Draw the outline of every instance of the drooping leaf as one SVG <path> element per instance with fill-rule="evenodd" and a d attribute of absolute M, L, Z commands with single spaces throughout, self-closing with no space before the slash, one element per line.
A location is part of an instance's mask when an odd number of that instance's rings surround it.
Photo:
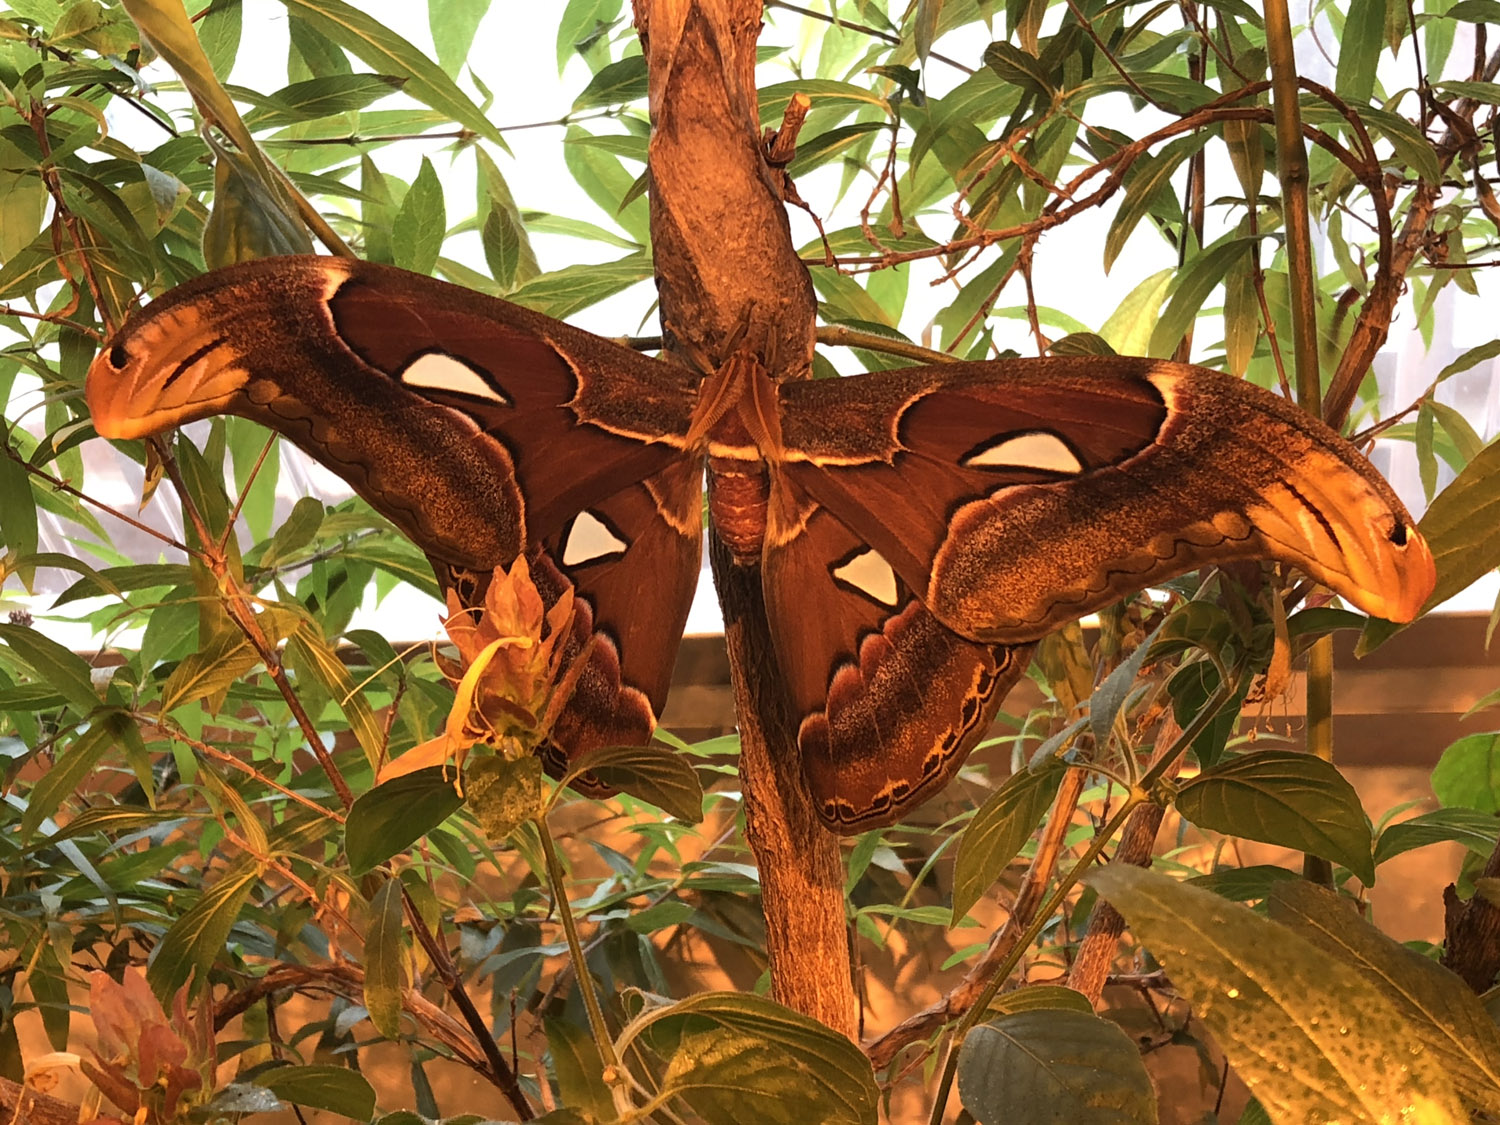
<path fill-rule="evenodd" d="M 393 1040 L 399 1036 L 403 994 L 407 986 L 403 917 L 402 882 L 394 876 L 383 883 L 370 902 L 370 926 L 365 939 L 365 956 L 364 1001 L 372 1023 L 381 1034 Z"/>
<path fill-rule="evenodd" d="M 194 991 L 200 990 L 207 981 L 208 970 L 224 949 L 232 928 L 251 893 L 260 880 L 258 860 L 247 856 L 234 862 L 208 883 L 196 902 L 170 926 L 159 942 L 147 972 L 147 980 L 159 998 L 170 997 L 196 972 Z"/>
<path fill-rule="evenodd" d="M 580 756 L 570 764 L 569 777 L 561 783 L 565 786 L 571 777 L 590 772 L 603 783 L 623 790 L 658 807 L 687 824 L 696 824 L 702 820 L 702 785 L 688 758 L 659 744 L 641 747 L 621 746 L 601 748 Z"/>
<path fill-rule="evenodd" d="M 1375 850 L 1375 861 L 1377 865 L 1406 852 L 1435 843 L 1460 842 L 1477 854 L 1488 855 L 1500 839 L 1500 817 L 1477 809 L 1461 807 L 1451 807 L 1432 811 L 1386 827 L 1379 836 Z"/>

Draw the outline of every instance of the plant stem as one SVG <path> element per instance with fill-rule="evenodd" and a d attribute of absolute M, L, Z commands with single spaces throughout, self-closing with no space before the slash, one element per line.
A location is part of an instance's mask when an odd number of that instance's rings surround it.
<path fill-rule="evenodd" d="M 614 1044 L 584 958 L 584 953 L 567 893 L 564 873 L 549 829 L 544 818 L 534 820 L 545 856 L 549 887 L 554 905 L 561 919 L 569 949 L 570 956 L 592 1032 L 606 1067 L 619 1067 L 619 1061 L 614 1049 Z"/>

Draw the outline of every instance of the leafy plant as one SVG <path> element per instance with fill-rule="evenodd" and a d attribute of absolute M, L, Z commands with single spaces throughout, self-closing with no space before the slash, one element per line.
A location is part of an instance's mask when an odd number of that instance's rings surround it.
<path fill-rule="evenodd" d="M 1357 628 L 1367 650 L 1392 634 L 1286 575 L 1249 567 L 1187 577 L 1047 638 L 1031 669 L 1043 701 L 979 756 L 940 818 L 865 834 L 843 855 L 832 932 L 851 934 L 856 962 L 788 943 L 782 878 L 806 857 L 750 848 L 730 758 L 736 740 L 610 751 L 579 765 L 638 794 L 597 805 L 543 781 L 531 753 L 566 682 L 522 575 L 487 624 L 449 623 L 458 656 L 365 627 L 355 614 L 401 588 L 437 592 L 425 558 L 360 500 L 276 502 L 295 480 L 295 453 L 249 422 L 219 419 L 169 441 L 115 443 L 131 495 L 110 488 L 80 391 L 88 362 L 134 303 L 217 264 L 320 246 L 444 277 L 561 318 L 587 311 L 652 279 L 647 58 L 620 0 L 571 0 L 556 13 L 555 61 L 577 99 L 548 129 L 590 216 L 534 211 L 507 149 L 519 134 L 491 92 L 496 58 L 528 51 L 484 0 L 429 0 L 426 32 L 338 0 L 284 0 L 287 83 L 265 90 L 228 81 L 259 51 L 238 0 L 186 12 L 178 0 L 11 0 L 0 23 L 0 389 L 7 403 L 0 513 L 8 623 L 0 624 L 0 1076 L 42 1095 L 30 1029 L 68 1059 L 86 1006 L 100 1042 L 82 1072 L 119 1113 L 143 1121 L 202 1120 L 301 1106 L 391 1125 L 491 1111 L 437 1092 L 453 1066 L 478 1075 L 515 1119 L 709 1121 L 940 1119 L 954 1092 L 976 1121 L 1156 1121 L 1158 1101 L 1201 1091 L 1153 1088 L 1126 1008 L 1100 1004 L 1128 924 L 1129 983 L 1160 1007 L 1144 1051 L 1177 1041 L 1203 1050 L 1212 1105 L 1227 1092 L 1211 1042 L 1256 1094 L 1241 1121 L 1500 1118 L 1500 1044 L 1494 1024 L 1500 873 L 1496 734 L 1456 742 L 1432 777 L 1442 808 L 1371 828 L 1329 745 L 1332 631 Z M 1500 54 L 1484 50 L 1490 0 L 1322 3 L 1299 32 L 1280 1 L 1149 6 L 1088 0 L 845 0 L 825 12 L 774 1 L 699 11 L 730 42 L 765 15 L 758 113 L 785 197 L 818 218 L 800 251 L 820 300 L 818 373 L 1027 352 L 1189 358 L 1280 389 L 1337 428 L 1411 442 L 1432 504 L 1421 524 L 1440 566 L 1437 602 L 1496 567 L 1497 453 L 1442 396 L 1444 383 L 1500 353 L 1493 341 L 1454 359 L 1412 403 L 1378 395 L 1370 370 L 1404 294 L 1425 333 L 1444 289 L 1479 294 L 1500 225 L 1492 184 Z M 1440 962 L 1386 938 L 1356 911 L 1389 858 L 1446 839 L 1469 848 Z M 935 1001 L 919 1012 L 874 1004 L 860 1049 L 845 1033 L 756 993 L 801 981 L 838 1013 L 894 980 L 900 949 L 948 959 L 958 982 L 922 970 Z M 1132 279 L 1115 309 L 1077 304 L 1045 269 L 1054 240 L 1092 220 L 1103 233 L 1098 267 Z M 1166 817 L 1211 839 L 1262 840 L 1306 853 L 1308 877 L 1199 852 L 1150 861 Z M 1308 726 L 1286 745 L 1249 740 L 1235 720 L 1248 698 L 1277 698 L 1306 658 Z M 1296 75 L 1293 34 L 1331 54 L 1333 88 Z M 410 1080 L 397 1089 L 367 1064 L 382 1043 L 404 1051 Z M 1312 256 L 1308 216 L 1325 234 L 1331 261 Z M 534 660 L 514 660 L 503 639 L 525 636 Z M 472 206 L 450 184 L 472 176 Z"/>

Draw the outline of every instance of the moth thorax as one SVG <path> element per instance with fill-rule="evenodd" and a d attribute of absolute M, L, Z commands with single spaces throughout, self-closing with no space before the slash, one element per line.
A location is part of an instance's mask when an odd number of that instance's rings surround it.
<path fill-rule="evenodd" d="M 765 533 L 770 490 L 767 469 L 763 462 L 710 457 L 708 478 L 710 518 L 716 533 L 729 548 L 737 564 L 752 564 L 760 561 Z"/>

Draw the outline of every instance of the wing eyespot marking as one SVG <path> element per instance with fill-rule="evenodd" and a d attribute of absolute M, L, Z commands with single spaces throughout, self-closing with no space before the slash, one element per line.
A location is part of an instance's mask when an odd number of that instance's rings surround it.
<path fill-rule="evenodd" d="M 867 548 L 847 557 L 829 569 L 834 581 L 884 606 L 894 608 L 899 602 L 899 589 L 895 573 L 889 563 L 875 550 Z"/>
<path fill-rule="evenodd" d="M 407 365 L 400 375 L 400 381 L 407 386 L 456 394 L 482 399 L 505 406 L 514 406 L 513 401 L 502 392 L 483 374 L 459 358 L 441 352 L 426 352 Z"/>
<path fill-rule="evenodd" d="M 628 550 L 629 544 L 601 519 L 591 511 L 582 511 L 571 521 L 564 536 L 561 562 L 564 567 L 572 567 L 619 557 Z"/>
<path fill-rule="evenodd" d="M 1083 464 L 1072 448 L 1056 434 L 1042 429 L 997 435 L 979 444 L 959 461 L 964 468 L 1018 468 L 1073 475 L 1083 472 Z"/>

